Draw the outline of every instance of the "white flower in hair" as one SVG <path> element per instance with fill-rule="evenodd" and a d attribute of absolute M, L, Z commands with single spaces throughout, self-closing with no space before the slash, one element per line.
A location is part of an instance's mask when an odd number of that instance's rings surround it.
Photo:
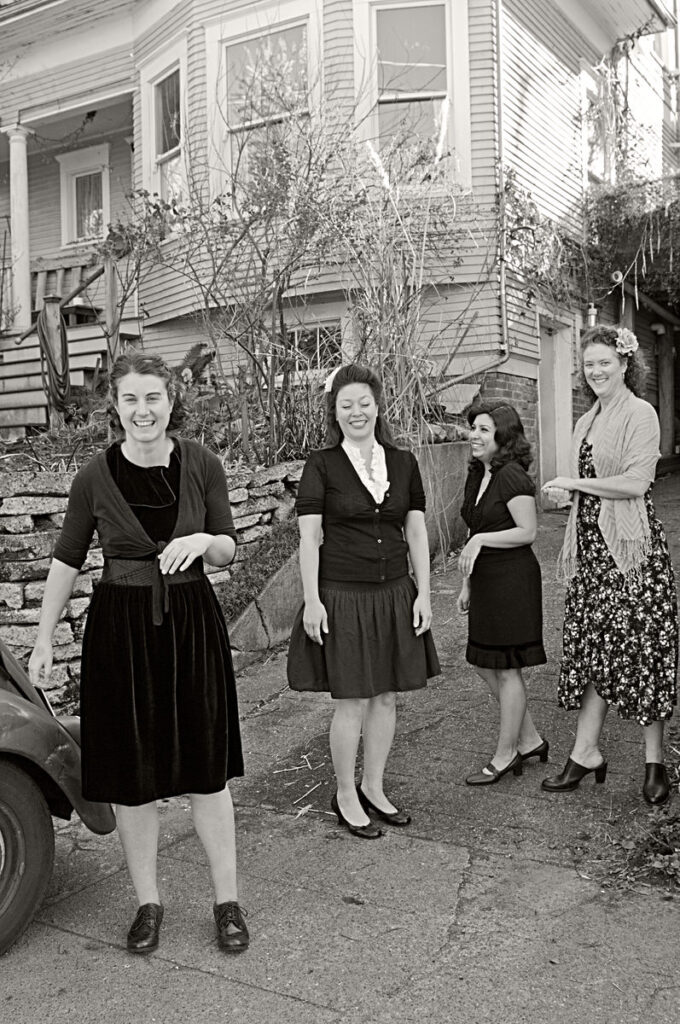
<path fill-rule="evenodd" d="M 617 329 L 617 339 L 615 349 L 619 355 L 627 356 L 631 355 L 637 351 L 639 347 L 639 343 L 637 337 L 632 331 L 625 327 L 621 327 Z"/>
<path fill-rule="evenodd" d="M 342 367 L 343 366 L 338 366 L 329 374 L 324 383 L 324 391 L 327 395 L 331 392 L 334 379 L 337 374 Z"/>

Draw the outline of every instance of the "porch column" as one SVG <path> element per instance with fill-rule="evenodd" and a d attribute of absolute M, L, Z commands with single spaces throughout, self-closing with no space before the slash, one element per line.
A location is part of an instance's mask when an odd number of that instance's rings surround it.
<path fill-rule="evenodd" d="M 15 314 L 13 324 L 13 328 L 23 331 L 31 325 L 31 287 L 30 264 L 27 138 L 31 134 L 30 130 L 18 124 L 2 129 L 8 135 L 10 154 L 10 206 L 12 273 L 13 277 L 12 306 Z"/>

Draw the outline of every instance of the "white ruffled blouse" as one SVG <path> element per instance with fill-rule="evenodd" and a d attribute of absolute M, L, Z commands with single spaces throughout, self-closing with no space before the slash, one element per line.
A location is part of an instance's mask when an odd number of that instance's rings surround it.
<path fill-rule="evenodd" d="M 370 475 L 359 448 L 343 437 L 342 446 L 362 482 L 378 504 L 382 503 L 390 485 L 387 475 L 385 451 L 382 445 L 374 441 L 371 460 Z"/>

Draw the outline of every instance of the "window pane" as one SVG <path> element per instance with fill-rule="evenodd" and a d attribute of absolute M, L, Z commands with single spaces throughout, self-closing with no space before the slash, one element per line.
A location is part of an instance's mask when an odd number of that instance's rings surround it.
<path fill-rule="evenodd" d="M 181 156 L 178 154 L 160 164 L 159 168 L 160 174 L 160 194 L 162 199 L 168 203 L 181 198 L 183 187 L 183 182 L 181 172 Z"/>
<path fill-rule="evenodd" d="M 103 213 L 102 172 L 96 172 L 91 174 L 79 175 L 75 179 L 76 217 L 76 238 L 85 238 L 103 235 Z"/>
<path fill-rule="evenodd" d="M 445 6 L 441 4 L 377 11 L 378 81 L 379 94 L 385 92 L 410 94 L 420 92 L 445 94 L 447 90 Z"/>
<path fill-rule="evenodd" d="M 408 142 L 430 138 L 435 138 L 439 130 L 442 100 L 426 100 L 422 101 L 387 103 L 380 104 L 378 110 L 379 146 L 384 147 L 397 135 Z"/>
<path fill-rule="evenodd" d="M 180 90 L 180 73 L 177 69 L 155 87 L 156 103 L 156 155 L 160 156 L 181 144 Z"/>
<path fill-rule="evenodd" d="M 307 106 L 308 84 L 306 46 L 306 25 L 297 25 L 238 43 L 226 46 L 227 122 L 231 129 L 245 123 L 257 122 L 275 114 Z"/>

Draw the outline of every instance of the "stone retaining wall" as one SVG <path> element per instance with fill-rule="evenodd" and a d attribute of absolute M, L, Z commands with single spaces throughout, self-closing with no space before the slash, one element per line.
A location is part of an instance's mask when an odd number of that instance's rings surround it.
<path fill-rule="evenodd" d="M 74 473 L 0 473 L 0 636 L 24 664 L 34 644 L 44 587 L 54 544 L 63 520 Z M 247 469 L 227 470 L 231 504 L 238 540 L 235 563 L 227 569 L 205 566 L 212 583 L 225 581 L 238 571 L 239 563 L 248 557 L 248 546 L 266 536 L 274 523 L 287 519 L 293 512 L 296 488 L 302 472 L 303 462 L 293 462 L 255 471 Z M 103 562 L 102 552 L 94 542 L 54 635 L 55 664 L 49 686 L 51 699 L 58 705 L 66 696 L 70 685 L 76 685 L 79 677 L 80 649 L 86 614 L 94 583 L 100 578 Z"/>

